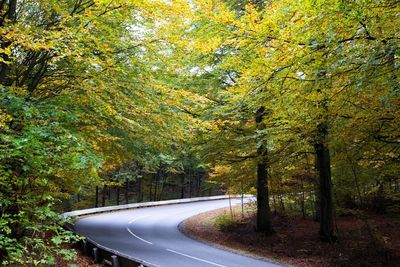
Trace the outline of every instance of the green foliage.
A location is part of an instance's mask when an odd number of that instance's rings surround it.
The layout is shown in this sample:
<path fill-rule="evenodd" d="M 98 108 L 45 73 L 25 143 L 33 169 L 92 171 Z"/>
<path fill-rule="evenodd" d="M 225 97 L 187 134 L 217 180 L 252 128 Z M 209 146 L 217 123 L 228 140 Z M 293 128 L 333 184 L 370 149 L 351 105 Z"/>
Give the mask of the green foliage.
<path fill-rule="evenodd" d="M 76 239 L 70 233 L 63 230 L 59 216 L 54 210 L 53 204 L 58 204 L 57 199 L 63 198 L 74 191 L 77 184 L 91 183 L 91 168 L 96 168 L 97 160 L 84 140 L 75 134 L 69 123 L 70 115 L 60 110 L 60 106 L 58 102 L 35 105 L 15 95 L 4 88 L 0 88 L 0 109 L 5 120 L 0 133 L 1 144 L 0 169 L 0 205 L 1 213 L 0 248 L 2 254 L 8 255 L 3 264 L 30 264 L 37 265 L 50 264 L 54 259 L 55 251 L 71 258 L 70 252 L 58 251 L 60 244 L 69 242 Z M 49 234 L 55 234 L 51 239 L 43 238 Z"/>
<path fill-rule="evenodd" d="M 344 3 L 339 1 L 266 1 L 264 6 L 258 2 L 240 1 L 213 2 L 198 0 L 181 8 L 182 3 L 166 8 L 167 12 L 173 12 L 173 8 L 186 9 L 185 16 L 171 17 L 161 28 L 162 38 L 169 41 L 174 48 L 175 72 L 193 79 L 185 88 L 198 99 L 197 103 L 184 102 L 187 110 L 201 120 L 195 144 L 198 152 L 211 169 L 212 179 L 226 185 L 237 192 L 240 187 L 248 189 L 254 185 L 255 163 L 259 160 L 256 151 L 261 145 L 268 147 L 271 191 L 280 194 L 290 194 L 292 203 L 298 202 L 298 194 L 317 190 L 314 156 L 303 157 L 314 152 L 314 144 L 321 142 L 331 150 L 332 174 L 337 204 L 344 205 L 350 195 L 357 207 L 371 207 L 372 198 L 383 204 L 385 198 L 391 199 L 398 191 L 399 141 L 398 128 L 400 116 L 399 103 L 399 39 L 398 34 L 399 20 L 395 19 L 399 10 L 398 3 L 391 1 L 368 1 Z M 265 129 L 256 129 L 254 117 L 256 111 L 261 105 L 267 109 L 263 122 Z M 321 124 L 327 127 L 327 135 L 322 137 L 318 128 Z"/>
<path fill-rule="evenodd" d="M 60 231 L 57 213 L 73 207 L 69 201 L 77 195 L 84 196 L 87 205 L 89 197 L 93 197 L 94 186 L 105 184 L 111 185 L 120 184 L 121 180 L 136 180 L 144 174 L 158 173 L 161 166 L 169 173 L 181 172 L 183 168 L 183 154 L 187 152 L 182 143 L 192 132 L 187 127 L 190 116 L 180 113 L 174 91 L 165 86 L 167 79 L 161 79 L 159 68 L 165 64 L 152 51 L 165 49 L 162 43 L 152 35 L 154 4 L 134 1 L 77 1 L 7 0 L 0 5 L 0 90 L 0 182 L 1 234 L 0 260 L 6 264 L 29 265 L 53 265 L 55 254 L 60 253 L 67 258 L 72 256 L 67 251 L 59 249 L 58 245 L 66 240 Z M 143 173 L 124 173 L 121 167 L 132 162 L 143 169 Z M 43 235 L 50 231 L 54 236 L 50 239 Z"/>
<path fill-rule="evenodd" d="M 56 249 L 58 245 L 72 238 L 58 227 L 59 220 L 55 211 L 88 205 L 92 201 L 95 185 L 121 186 L 126 180 L 134 183 L 152 199 L 161 199 L 165 183 L 184 190 L 189 176 L 189 190 L 194 174 L 209 172 L 210 182 L 205 187 L 220 185 L 229 193 L 254 192 L 256 167 L 261 158 L 258 148 L 267 147 L 270 187 L 275 207 L 283 210 L 300 212 L 310 217 L 317 185 L 313 145 L 320 142 L 330 149 L 336 202 L 345 209 L 373 207 L 380 212 L 394 212 L 398 209 L 400 144 L 398 130 L 400 122 L 399 65 L 399 5 L 394 1 L 317 1 L 313 0 L 233 1 L 83 1 L 5 0 L 0 6 L 0 208 L 0 258 L 7 264 L 53 265 L 56 253 L 71 257 L 68 251 Z M 263 120 L 256 125 L 255 114 L 260 107 L 266 108 Z M 327 134 L 321 136 L 320 125 L 325 125 Z M 221 225 L 230 224 L 229 218 L 221 218 Z M 84 198 L 76 204 L 71 204 L 73 198 Z M 41 235 L 51 231 L 52 239 Z"/>
<path fill-rule="evenodd" d="M 224 212 L 216 217 L 215 220 L 215 225 L 219 231 L 229 231 L 233 230 L 236 226 L 243 223 L 242 219 L 241 218 L 237 216 L 232 216 L 234 215 L 227 213 L 229 212 Z"/>

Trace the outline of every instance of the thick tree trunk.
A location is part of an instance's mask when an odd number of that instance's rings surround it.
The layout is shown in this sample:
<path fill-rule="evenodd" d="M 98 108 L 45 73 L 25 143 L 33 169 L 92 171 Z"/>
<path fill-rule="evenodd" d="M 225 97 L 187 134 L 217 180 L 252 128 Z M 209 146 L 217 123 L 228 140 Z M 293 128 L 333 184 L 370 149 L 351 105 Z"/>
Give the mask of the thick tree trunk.
<path fill-rule="evenodd" d="M 319 210 L 320 214 L 320 238 L 325 241 L 332 242 L 336 241 L 336 236 L 334 226 L 333 210 L 334 212 L 332 187 L 331 176 L 330 153 L 328 148 L 324 141 L 327 134 L 327 127 L 324 125 L 320 125 L 319 129 L 319 136 L 318 141 L 314 144 L 316 156 L 316 165 L 319 177 L 319 198 L 320 206 Z"/>
<path fill-rule="evenodd" d="M 270 210 L 269 203 L 268 186 L 267 171 L 267 164 L 263 163 L 259 163 L 257 166 L 257 230 L 261 232 L 269 233 L 273 232 L 271 220 Z"/>
<path fill-rule="evenodd" d="M 9 20 L 10 20 L 14 23 L 15 23 L 17 18 L 16 17 L 17 4 L 17 0 L 9 0 L 9 9 L 7 15 Z"/>
<path fill-rule="evenodd" d="M 257 167 L 257 231 L 263 232 L 268 234 L 273 233 L 272 225 L 271 220 L 271 216 L 269 203 L 268 182 L 268 161 L 267 148 L 262 144 L 264 140 L 259 140 L 259 146 L 257 150 L 258 154 L 260 158 Z M 265 110 L 264 107 L 260 107 L 257 111 L 255 121 L 256 119 L 257 129 L 261 130 L 265 127 L 262 122 Z"/>

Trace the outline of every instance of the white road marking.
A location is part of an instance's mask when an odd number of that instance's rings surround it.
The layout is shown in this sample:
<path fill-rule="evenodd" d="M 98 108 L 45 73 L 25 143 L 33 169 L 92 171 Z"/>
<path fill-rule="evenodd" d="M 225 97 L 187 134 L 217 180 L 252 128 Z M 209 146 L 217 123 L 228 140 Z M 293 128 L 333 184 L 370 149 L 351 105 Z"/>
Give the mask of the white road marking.
<path fill-rule="evenodd" d="M 128 226 L 126 228 L 129 233 L 136 238 L 142 241 L 151 245 L 153 245 L 153 243 L 142 238 L 138 236 L 131 231 Z M 128 224 L 132 224 L 134 222 L 140 219 L 142 219 L 146 217 L 149 217 L 147 216 L 141 216 L 143 217 L 138 217 L 133 219 L 128 222 Z"/>
<path fill-rule="evenodd" d="M 222 265 L 209 261 L 202 259 L 192 256 L 182 253 L 169 249 L 166 249 L 167 251 L 183 256 L 196 260 L 210 264 L 216 266 L 223 267 L 227 267 L 223 265 Z"/>
<path fill-rule="evenodd" d="M 153 243 L 142 238 L 133 233 L 127 226 L 126 228 L 127 230 L 131 235 L 140 240 L 151 245 L 153 245 Z"/>

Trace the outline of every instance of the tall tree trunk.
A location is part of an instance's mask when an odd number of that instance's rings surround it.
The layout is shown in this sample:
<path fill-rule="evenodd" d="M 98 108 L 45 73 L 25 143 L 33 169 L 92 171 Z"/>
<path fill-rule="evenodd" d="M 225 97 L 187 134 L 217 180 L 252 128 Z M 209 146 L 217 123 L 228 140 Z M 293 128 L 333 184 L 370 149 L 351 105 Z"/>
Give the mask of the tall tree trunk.
<path fill-rule="evenodd" d="M 233 219 L 234 216 L 233 211 L 231 197 L 230 193 L 228 196 L 229 200 L 229 205 L 231 218 Z"/>
<path fill-rule="evenodd" d="M 196 196 L 199 196 L 197 197 L 201 196 L 201 192 L 202 178 L 203 173 L 202 171 L 198 171 L 197 174 L 197 185 Z"/>
<path fill-rule="evenodd" d="M 7 15 L 7 19 L 13 24 L 17 23 L 16 22 L 17 16 L 16 12 L 17 10 L 17 0 L 9 0 L 8 7 Z M 9 68 L 8 64 L 3 62 L 1 63 L 0 64 L 0 84 L 7 85 L 9 85 L 8 86 L 12 84 L 12 81 L 7 81 L 7 76 Z M 2 41 L 0 45 L 1 48 L 4 49 L 10 46 L 12 42 L 6 41 Z M 10 57 L 6 54 L 0 54 L 4 61 L 9 61 Z"/>
<path fill-rule="evenodd" d="M 125 203 L 128 204 L 129 202 L 129 181 L 127 178 L 125 181 Z"/>
<path fill-rule="evenodd" d="M 189 182 L 188 180 L 189 184 L 189 198 L 192 198 L 192 176 L 193 170 L 191 169 L 189 169 L 188 178 Z"/>
<path fill-rule="evenodd" d="M 17 18 L 16 17 L 17 4 L 17 0 L 9 0 L 9 9 L 7 15 L 9 20 L 10 20 L 14 23 L 15 23 Z"/>
<path fill-rule="evenodd" d="M 155 185 L 153 195 L 154 193 L 153 197 L 153 200 L 156 201 L 157 201 L 158 188 L 159 182 L 159 171 L 156 171 L 158 172 L 153 175 L 154 179 L 154 183 Z"/>
<path fill-rule="evenodd" d="M 119 205 L 120 203 L 120 188 L 121 187 L 117 186 L 116 191 L 116 204 Z"/>
<path fill-rule="evenodd" d="M 281 180 L 278 180 L 278 196 L 280 208 L 279 207 L 279 212 L 281 215 L 285 215 L 286 213 L 284 199 L 284 191 L 283 187 L 282 182 Z"/>
<path fill-rule="evenodd" d="M 106 203 L 107 187 L 107 185 L 104 185 L 102 191 L 102 207 L 104 207 Z"/>
<path fill-rule="evenodd" d="M 257 151 L 260 158 L 257 167 L 257 231 L 263 232 L 268 234 L 273 232 L 271 220 L 271 216 L 269 203 L 268 184 L 268 159 L 267 148 L 263 145 L 264 140 L 258 140 L 259 145 L 258 146 Z M 265 112 L 265 107 L 260 107 L 257 111 L 255 120 L 257 125 L 257 129 L 261 130 L 265 128 L 265 125 L 262 123 Z"/>
<path fill-rule="evenodd" d="M 95 207 L 97 208 L 98 207 L 99 199 L 99 188 L 100 187 L 96 186 L 95 201 Z"/>
<path fill-rule="evenodd" d="M 300 175 L 301 191 L 300 202 L 300 206 L 302 214 L 303 219 L 307 218 L 306 217 L 305 202 L 305 191 L 303 177 L 301 176 Z"/>
<path fill-rule="evenodd" d="M 315 214 L 314 219 L 316 222 L 320 222 L 321 218 L 321 203 L 320 198 L 321 200 L 320 187 L 320 183 L 319 178 L 320 176 L 318 172 L 319 169 L 318 164 L 317 154 L 315 152 L 315 170 L 317 170 L 317 175 L 314 180 L 314 202 Z"/>
<path fill-rule="evenodd" d="M 336 241 L 336 236 L 334 228 L 334 222 L 333 213 L 334 209 L 331 176 L 330 153 L 326 143 L 327 129 L 327 124 L 322 124 L 318 126 L 318 135 L 317 140 L 314 146 L 316 155 L 316 164 L 317 170 L 319 177 L 319 181 L 320 221 L 320 238 L 325 241 L 332 242 Z"/>
<path fill-rule="evenodd" d="M 182 200 L 185 196 L 184 192 L 185 194 L 185 170 L 181 175 L 181 198 Z"/>
<path fill-rule="evenodd" d="M 167 176 L 166 169 L 165 171 L 165 166 L 162 164 L 160 164 L 159 170 L 157 173 L 157 178 L 158 176 L 157 182 L 158 180 L 157 185 L 158 183 L 157 189 L 156 200 L 158 201 L 162 200 L 164 192 L 164 188 Z"/>
<path fill-rule="evenodd" d="M 259 163 L 257 166 L 257 230 L 261 232 L 269 233 L 273 232 L 271 220 L 271 216 L 269 204 L 268 185 L 267 164 L 263 163 Z"/>
<path fill-rule="evenodd" d="M 143 201 L 143 197 L 142 182 L 142 178 L 139 178 L 138 181 L 138 194 L 137 201 L 138 203 Z"/>
<path fill-rule="evenodd" d="M 153 177 L 150 173 L 149 178 L 149 201 L 152 201 L 153 199 Z"/>

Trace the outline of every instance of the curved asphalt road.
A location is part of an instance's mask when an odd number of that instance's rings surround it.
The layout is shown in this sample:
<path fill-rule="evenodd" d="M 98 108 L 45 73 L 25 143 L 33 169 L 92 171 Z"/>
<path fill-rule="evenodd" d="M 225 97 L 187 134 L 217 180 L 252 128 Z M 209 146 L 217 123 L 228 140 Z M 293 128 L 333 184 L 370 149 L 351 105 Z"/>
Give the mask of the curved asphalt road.
<path fill-rule="evenodd" d="M 119 252 L 126 255 L 132 256 L 157 266 L 164 267 L 255 267 L 261 266 L 265 267 L 280 266 L 276 264 L 236 254 L 210 246 L 187 237 L 179 231 L 178 226 L 182 221 L 192 216 L 203 212 L 228 206 L 229 200 L 217 200 L 215 201 L 208 201 L 143 208 L 102 214 L 81 219 L 76 222 L 74 227 L 77 232 L 82 235 L 88 237 L 99 244 Z M 238 204 L 240 200 L 232 200 L 234 204 Z"/>

